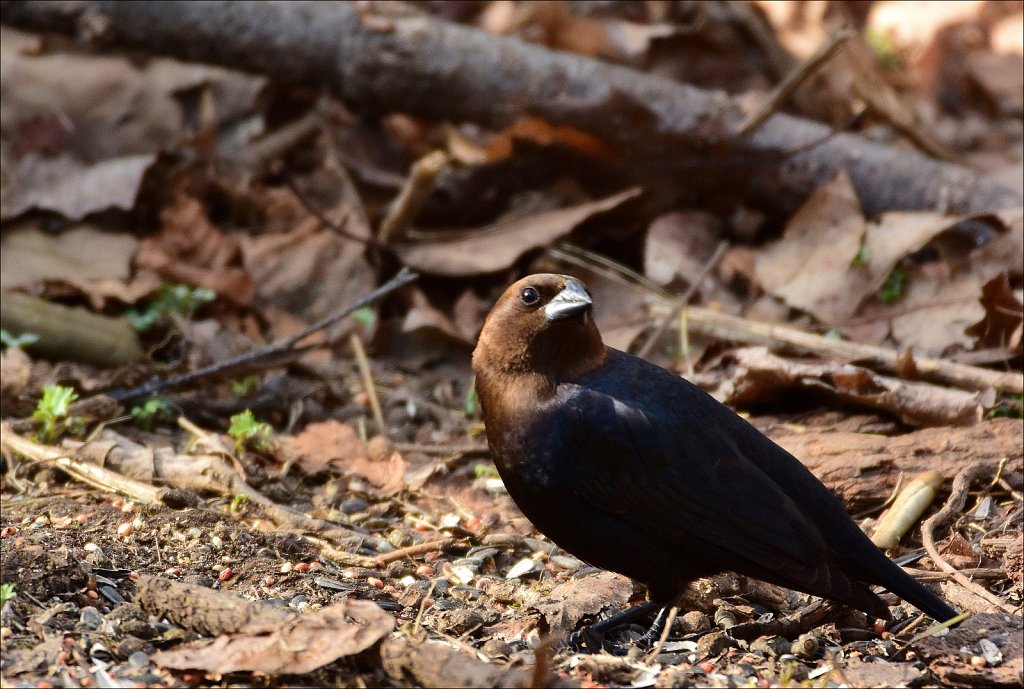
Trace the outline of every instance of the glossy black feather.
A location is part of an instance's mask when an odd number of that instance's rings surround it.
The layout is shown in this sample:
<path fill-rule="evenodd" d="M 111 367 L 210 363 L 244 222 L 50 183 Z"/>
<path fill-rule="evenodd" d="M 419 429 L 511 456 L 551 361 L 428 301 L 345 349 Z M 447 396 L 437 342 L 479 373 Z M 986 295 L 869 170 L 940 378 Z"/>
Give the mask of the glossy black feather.
<path fill-rule="evenodd" d="M 670 604 L 692 578 L 730 570 L 847 604 L 884 619 L 889 610 L 866 584 L 881 584 L 936 619 L 947 620 L 957 613 L 883 555 L 846 513 L 839 501 L 796 459 L 729 409 L 689 382 L 639 358 L 608 348 L 600 363 L 587 372 L 558 379 L 554 361 L 540 377 L 529 372 L 493 376 L 483 355 L 477 363 L 486 428 L 495 462 L 512 498 L 537 528 L 568 551 L 597 566 L 625 574 L 650 586 L 652 600 Z"/>

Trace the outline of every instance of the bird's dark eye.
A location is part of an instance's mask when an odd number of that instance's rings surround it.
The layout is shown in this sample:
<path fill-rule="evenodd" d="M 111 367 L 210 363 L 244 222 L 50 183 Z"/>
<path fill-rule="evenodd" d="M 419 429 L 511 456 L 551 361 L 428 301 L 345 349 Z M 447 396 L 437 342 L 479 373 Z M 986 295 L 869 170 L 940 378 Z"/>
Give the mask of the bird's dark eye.
<path fill-rule="evenodd" d="M 520 293 L 520 299 L 525 306 L 534 306 L 539 302 L 540 296 L 537 290 L 532 287 L 524 287 Z"/>

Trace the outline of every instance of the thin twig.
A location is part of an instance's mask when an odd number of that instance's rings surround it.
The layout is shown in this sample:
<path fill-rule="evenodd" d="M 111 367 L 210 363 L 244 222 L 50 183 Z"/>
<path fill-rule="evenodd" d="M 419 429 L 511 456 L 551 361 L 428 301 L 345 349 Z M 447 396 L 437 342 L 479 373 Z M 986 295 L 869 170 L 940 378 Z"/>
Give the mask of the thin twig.
<path fill-rule="evenodd" d="M 437 176 L 449 161 L 447 154 L 441 151 L 434 151 L 420 159 L 414 164 L 406 181 L 399 194 L 392 204 L 381 224 L 378 234 L 378 242 L 383 245 L 400 239 L 422 206 L 433 187 Z"/>
<path fill-rule="evenodd" d="M 679 610 L 678 606 L 672 606 L 669 611 L 667 619 L 658 641 L 656 645 L 646 657 L 647 662 L 653 661 L 661 652 L 668 637 L 671 631 L 672 626 L 678 614 Z"/>
<path fill-rule="evenodd" d="M 965 589 L 1000 610 L 1012 614 L 1017 614 L 1016 609 L 1008 605 L 1000 598 L 983 587 L 970 580 L 944 559 L 935 545 L 935 531 L 950 522 L 963 509 L 971 482 L 988 474 L 994 468 L 989 464 L 979 462 L 966 467 L 959 472 L 954 480 L 951 495 L 942 509 L 922 524 L 922 537 L 923 545 L 936 566 L 953 577 L 953 579 Z"/>
<path fill-rule="evenodd" d="M 238 369 L 259 369 L 288 362 L 305 354 L 313 349 L 327 345 L 330 341 L 299 347 L 294 345 L 314 333 L 328 328 L 357 310 L 382 298 L 417 279 L 418 275 L 403 267 L 397 274 L 386 283 L 344 308 L 307 327 L 298 333 L 271 343 L 264 347 L 179 376 L 150 382 L 132 389 L 108 391 L 106 395 L 122 403 L 150 396 L 161 390 L 191 383 L 216 375 L 220 376 L 227 375 Z"/>
<path fill-rule="evenodd" d="M 442 551 L 449 547 L 455 542 L 455 538 L 443 538 L 432 541 L 416 544 L 374 557 L 374 562 L 376 566 L 382 568 L 393 562 L 406 558 L 412 558 L 433 551 Z"/>
<path fill-rule="evenodd" d="M 690 299 L 700 287 L 706 277 L 718 264 L 724 256 L 729 244 L 723 241 L 718 244 L 711 256 L 705 263 L 698 274 L 691 282 L 687 289 L 674 303 L 667 314 L 644 344 L 637 352 L 638 357 L 644 358 L 676 319 L 686 306 Z"/>
<path fill-rule="evenodd" d="M 373 416 L 378 429 L 378 433 L 387 436 L 387 429 L 371 368 L 360 336 L 356 333 L 351 333 L 350 342 L 360 373 L 364 389 L 367 395 Z"/>
<path fill-rule="evenodd" d="M 71 453 L 54 447 L 35 443 L 12 432 L 6 423 L 0 425 L 0 442 L 4 447 L 37 461 L 51 463 L 73 478 L 104 491 L 121 494 L 139 502 L 153 504 L 162 502 L 162 498 L 168 492 L 168 488 L 160 488 L 131 478 L 97 465 L 79 461 L 71 457 Z"/>
<path fill-rule="evenodd" d="M 775 88 L 764 102 L 744 119 L 739 128 L 739 132 L 745 136 L 756 129 L 788 99 L 793 93 L 801 85 L 823 65 L 835 55 L 846 40 L 857 34 L 851 27 L 843 27 L 828 37 L 808 59 L 788 74 Z"/>

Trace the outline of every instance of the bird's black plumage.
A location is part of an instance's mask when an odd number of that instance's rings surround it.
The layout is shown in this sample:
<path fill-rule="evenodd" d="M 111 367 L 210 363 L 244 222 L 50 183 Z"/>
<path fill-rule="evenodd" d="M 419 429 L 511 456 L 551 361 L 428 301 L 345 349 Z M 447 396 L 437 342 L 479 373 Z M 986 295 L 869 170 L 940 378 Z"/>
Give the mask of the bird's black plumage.
<path fill-rule="evenodd" d="M 621 573 L 648 585 L 652 601 L 669 606 L 692 579 L 727 570 L 841 602 L 882 618 L 890 617 L 887 607 L 867 586 L 880 584 L 938 620 L 950 619 L 956 612 L 885 557 L 850 518 L 840 503 L 799 461 L 722 404 L 691 383 L 644 360 L 604 346 L 590 316 L 590 299 L 580 281 L 562 275 L 535 275 L 516 283 L 504 294 L 486 321 L 474 358 L 478 390 L 492 455 L 511 496 L 536 527 L 563 548 L 596 566 Z"/>

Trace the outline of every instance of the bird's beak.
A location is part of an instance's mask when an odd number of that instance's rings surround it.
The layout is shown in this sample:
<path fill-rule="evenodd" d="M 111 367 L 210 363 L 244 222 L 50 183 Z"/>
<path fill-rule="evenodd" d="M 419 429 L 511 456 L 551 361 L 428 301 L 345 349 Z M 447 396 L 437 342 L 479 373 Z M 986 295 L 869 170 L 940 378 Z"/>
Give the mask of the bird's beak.
<path fill-rule="evenodd" d="M 550 322 L 565 319 L 590 309 L 592 305 L 592 299 L 580 282 L 575 280 L 569 280 L 565 285 L 548 303 L 544 308 L 546 320 Z"/>

